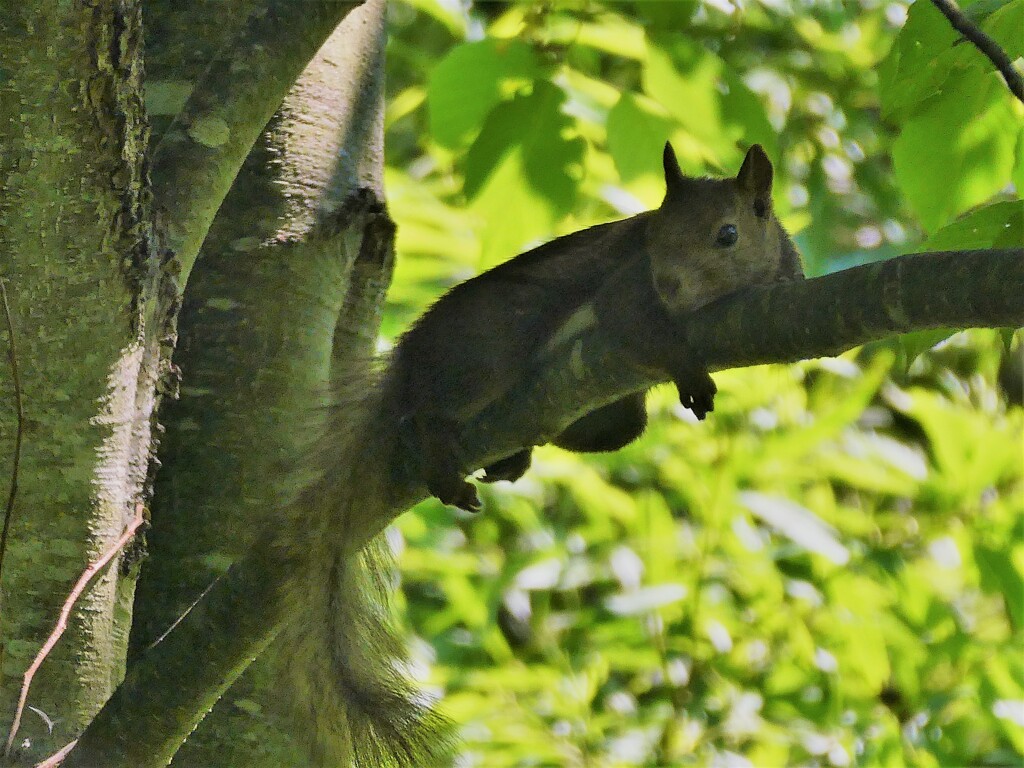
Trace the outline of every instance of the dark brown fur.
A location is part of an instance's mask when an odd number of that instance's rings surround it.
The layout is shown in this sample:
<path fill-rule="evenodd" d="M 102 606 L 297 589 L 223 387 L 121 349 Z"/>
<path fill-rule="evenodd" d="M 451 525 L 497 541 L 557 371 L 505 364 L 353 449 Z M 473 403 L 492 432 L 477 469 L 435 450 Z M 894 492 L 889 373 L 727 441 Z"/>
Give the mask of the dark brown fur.
<path fill-rule="evenodd" d="M 635 338 L 637 312 L 646 319 L 649 332 L 726 294 L 751 285 L 802 277 L 798 254 L 771 210 L 772 166 L 763 150 L 756 145 L 750 149 L 736 179 L 692 179 L 682 175 L 670 146 L 666 145 L 664 158 L 667 194 L 659 209 L 575 233 L 540 246 L 451 289 L 400 340 L 384 378 L 389 401 L 412 426 L 427 488 L 444 502 L 468 509 L 480 508 L 475 488 L 464 480 L 466 468 L 459 446 L 460 425 L 509 391 L 524 376 L 540 352 L 573 313 L 591 304 L 605 330 L 622 338 L 624 352 L 639 363 L 669 374 L 678 385 L 682 402 L 702 418 L 713 408 L 714 384 L 697 358 L 662 360 L 656 343 Z M 616 450 L 639 436 L 647 423 L 643 393 L 619 400 L 576 421 L 553 443 L 577 451 Z M 488 467 L 485 480 L 516 479 L 529 467 L 530 449 Z M 611 296 L 607 285 L 617 286 Z"/>

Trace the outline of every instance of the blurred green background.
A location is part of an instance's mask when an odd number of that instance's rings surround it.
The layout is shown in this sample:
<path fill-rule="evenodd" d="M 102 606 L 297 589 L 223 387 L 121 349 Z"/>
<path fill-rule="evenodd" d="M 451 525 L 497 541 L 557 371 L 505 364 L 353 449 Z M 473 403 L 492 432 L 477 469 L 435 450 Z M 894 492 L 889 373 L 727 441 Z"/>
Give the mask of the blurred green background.
<path fill-rule="evenodd" d="M 1021 406 L 1021 333 L 990 331 L 922 333 L 880 342 L 837 358 L 719 373 L 715 414 L 698 425 L 665 387 L 648 398 L 653 420 L 645 438 L 615 454 L 583 457 L 544 447 L 525 479 L 485 489 L 486 512 L 472 518 L 427 501 L 390 531 L 400 561 L 404 608 L 427 682 L 444 692 L 446 710 L 462 726 L 462 766 L 937 766 L 1020 765 L 1024 744 L 1024 418 Z M 447 287 L 549 238 L 656 206 L 662 194 L 660 147 L 670 138 L 687 173 L 734 174 L 748 144 L 762 142 L 776 164 L 775 206 L 803 252 L 808 275 L 931 248 L 1024 247 L 1024 112 L 985 57 L 963 42 L 931 4 L 869 0 L 471 3 L 454 0 L 407 0 L 390 5 L 386 189 L 398 230 L 399 261 L 384 326 L 390 340 Z M 983 0 L 962 6 L 1014 59 L 1024 54 L 1024 0 Z"/>

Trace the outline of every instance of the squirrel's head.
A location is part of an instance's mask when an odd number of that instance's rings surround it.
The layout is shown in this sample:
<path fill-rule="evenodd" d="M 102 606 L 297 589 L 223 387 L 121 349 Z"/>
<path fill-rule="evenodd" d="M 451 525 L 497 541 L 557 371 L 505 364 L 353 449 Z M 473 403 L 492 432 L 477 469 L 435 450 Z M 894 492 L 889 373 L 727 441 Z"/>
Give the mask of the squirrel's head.
<path fill-rule="evenodd" d="M 762 147 L 755 144 L 749 149 L 736 177 L 723 179 L 693 178 L 683 175 L 671 145 L 666 143 L 663 157 L 667 190 L 664 202 L 650 217 L 646 233 L 647 249 L 650 255 L 654 284 L 658 295 L 670 311 L 692 311 L 728 293 L 748 286 L 775 282 L 785 271 L 784 234 L 773 213 L 771 194 L 773 167 Z"/>

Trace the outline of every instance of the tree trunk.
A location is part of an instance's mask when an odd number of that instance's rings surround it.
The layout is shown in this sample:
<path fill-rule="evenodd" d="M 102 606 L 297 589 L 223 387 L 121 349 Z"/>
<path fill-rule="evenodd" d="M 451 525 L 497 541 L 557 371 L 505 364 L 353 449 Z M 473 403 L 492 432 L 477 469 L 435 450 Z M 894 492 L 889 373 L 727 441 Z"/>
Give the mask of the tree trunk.
<path fill-rule="evenodd" d="M 0 450 L 4 495 L 14 458 L 17 427 L 13 371 L 6 354 L 14 337 L 25 418 L 17 491 L 3 566 L 0 622 L 4 675 L 1 687 L 3 722 L 11 723 L 24 672 L 51 629 L 70 588 L 81 571 L 118 538 L 142 497 L 150 459 L 152 417 L 175 296 L 172 269 L 154 244 L 150 197 L 143 150 L 148 138 L 142 99 L 142 41 L 139 5 L 126 0 L 102 0 L 93 4 L 7 3 L 0 11 L 0 57 L 5 69 L 0 115 L 2 214 L 0 221 L 0 277 L 4 278 L 12 312 L 11 328 L 0 318 L 3 359 L 0 369 Z M 134 586 L 133 554 L 108 567 L 76 605 L 66 633 L 34 677 L 26 711 L 15 745 L 19 760 L 32 761 L 71 740 L 92 718 L 122 677 Z"/>
<path fill-rule="evenodd" d="M 4 63 L 3 100 L 0 104 L 0 167 L 3 181 L 0 271 L 12 309 L 11 328 L 0 315 L 0 338 L 5 353 L 0 370 L 0 460 L 5 499 L 19 431 L 13 370 L 6 353 L 14 345 L 25 417 L 15 500 L 0 587 L 0 656 L 3 662 L 2 704 L 4 721 L 11 723 L 24 673 L 54 624 L 72 584 L 121 534 L 149 485 L 155 406 L 160 392 L 177 388 L 176 372 L 167 359 L 175 342 L 179 265 L 190 268 L 211 217 L 253 141 L 313 53 L 357 2 L 264 3 L 253 0 L 147 4 L 147 18 L 166 47 L 146 62 L 172 76 L 147 81 L 147 102 L 156 114 L 154 148 L 170 135 L 171 142 L 147 157 L 149 134 L 143 102 L 141 14 L 137 3 L 102 0 L 88 8 L 8 4 L 0 12 L 0 58 Z M 97 577 L 79 600 L 64 635 L 35 676 L 10 760 L 33 763 L 68 743 L 85 727 L 124 676 L 137 566 L 142 553 L 136 544 Z M 311 276 L 318 261 L 331 263 L 340 277 L 339 259 L 353 244 L 329 227 L 310 248 L 297 239 L 253 260 L 286 291 L 297 287 L 287 274 L 304 255 Z M 307 318 L 285 317 L 271 306 L 260 314 L 270 328 L 305 327 Z M 229 80 L 233 39 L 246 57 L 247 71 Z M 312 346 L 329 362 L 332 316 Z M 235 227 L 254 234 L 252 209 L 238 205 Z M 231 135 L 222 143 L 215 113 L 230 106 L 238 105 L 224 122 Z M 166 239 L 154 224 L 152 210 L 163 209 L 169 228 Z M 302 169 L 307 172 L 333 149 L 324 145 Z M 157 205 L 147 174 L 154 165 Z M 192 574 L 188 562 L 179 565 L 177 578 Z M 282 219 L 297 233 L 295 211 Z M 299 379 L 311 370 L 294 360 Z M 279 309 L 293 307 L 281 293 Z M 232 253 L 225 239 L 219 253 Z"/>

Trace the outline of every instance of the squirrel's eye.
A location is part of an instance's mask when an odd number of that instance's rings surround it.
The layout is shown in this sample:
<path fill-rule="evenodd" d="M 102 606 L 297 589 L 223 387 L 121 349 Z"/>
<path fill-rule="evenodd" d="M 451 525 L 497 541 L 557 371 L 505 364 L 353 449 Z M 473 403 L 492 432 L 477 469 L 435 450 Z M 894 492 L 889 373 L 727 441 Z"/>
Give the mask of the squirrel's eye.
<path fill-rule="evenodd" d="M 735 244 L 738 238 L 738 234 L 736 226 L 732 224 L 727 224 L 722 226 L 718 232 L 716 239 L 717 245 L 725 247 L 731 246 Z"/>

